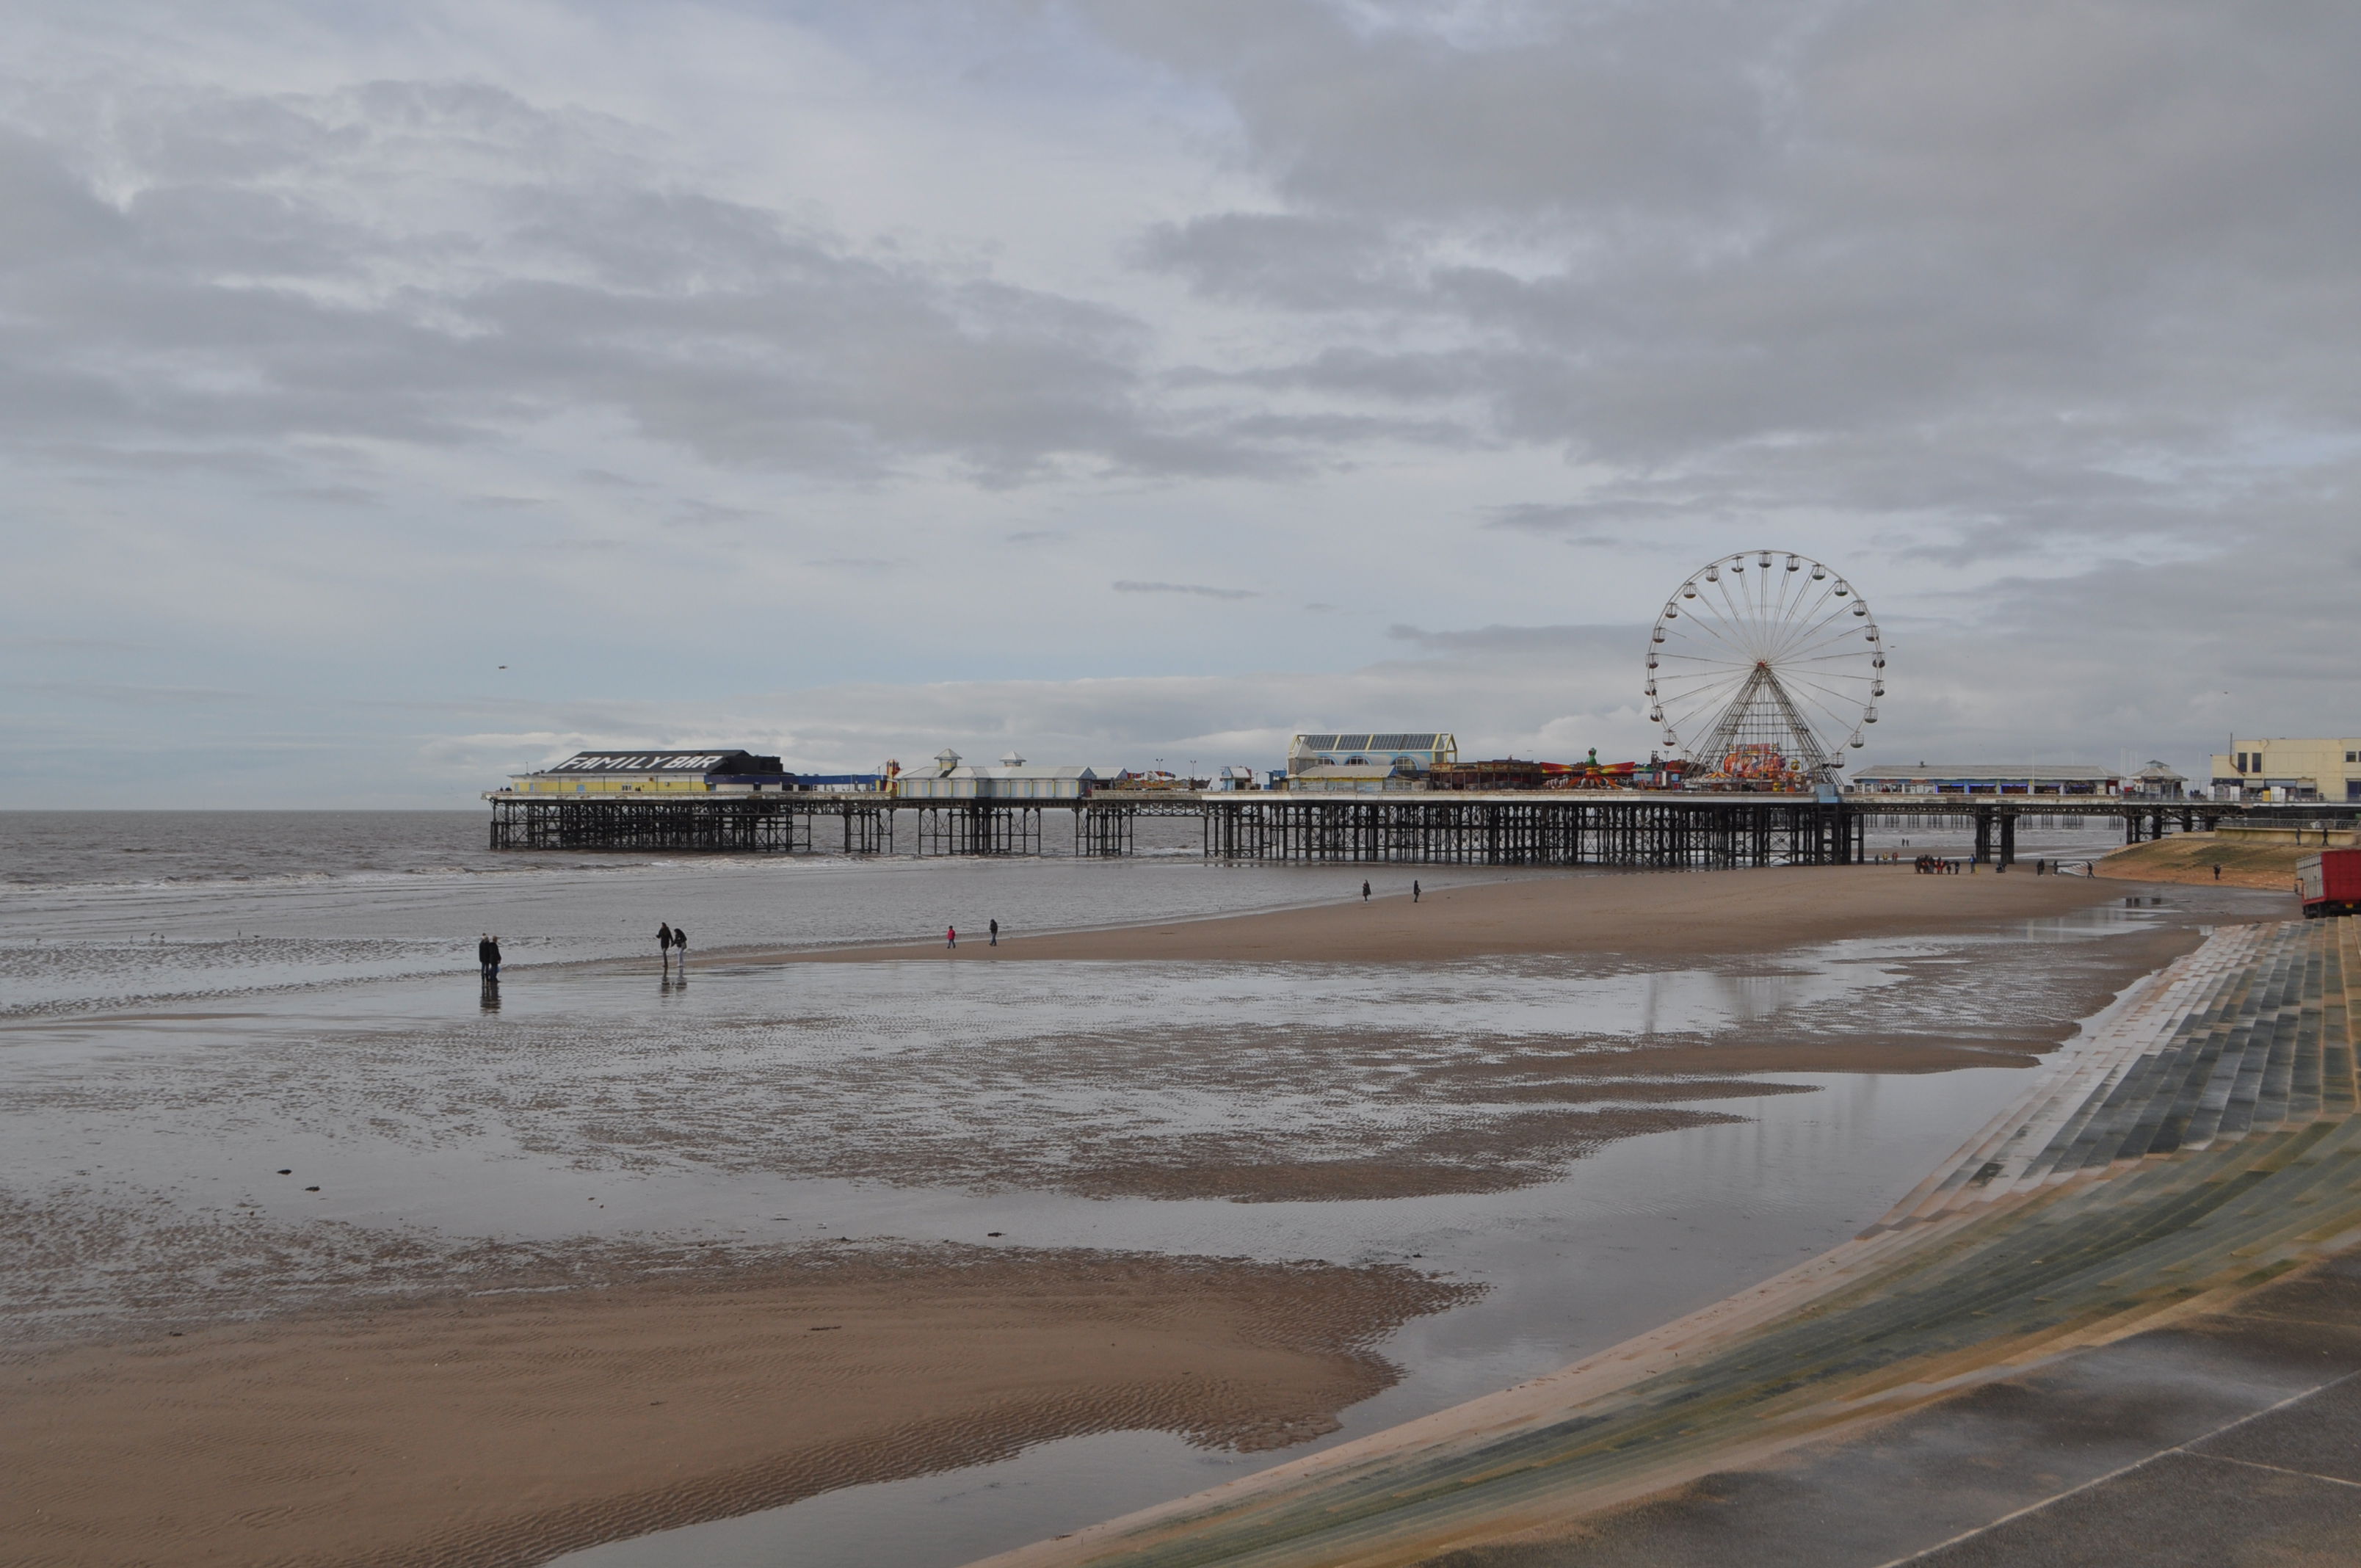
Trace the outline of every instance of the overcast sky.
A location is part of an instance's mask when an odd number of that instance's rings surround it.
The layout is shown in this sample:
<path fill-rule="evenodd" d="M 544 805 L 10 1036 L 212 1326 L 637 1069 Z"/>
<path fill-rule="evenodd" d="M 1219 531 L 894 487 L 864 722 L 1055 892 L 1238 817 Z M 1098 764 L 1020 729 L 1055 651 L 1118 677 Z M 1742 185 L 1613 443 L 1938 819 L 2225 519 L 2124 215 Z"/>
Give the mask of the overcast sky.
<path fill-rule="evenodd" d="M 5 806 L 463 806 L 505 773 L 590 745 L 749 745 L 827 772 L 959 750 L 1096 766 L 1275 763 L 1296 729 L 1452 729 L 1467 755 L 1645 754 L 1642 650 L 1665 594 L 1714 554 L 1763 544 L 1824 558 L 1861 587 L 1893 646 L 1889 696 L 1855 760 L 2202 761 L 2229 733 L 2361 733 L 2361 533 L 2354 511 L 2361 361 L 2361 8 L 2348 4 L 1636 3 L 573 4 L 546 0 L 319 5 L 19 0 L 0 46 L 0 489 Z"/>

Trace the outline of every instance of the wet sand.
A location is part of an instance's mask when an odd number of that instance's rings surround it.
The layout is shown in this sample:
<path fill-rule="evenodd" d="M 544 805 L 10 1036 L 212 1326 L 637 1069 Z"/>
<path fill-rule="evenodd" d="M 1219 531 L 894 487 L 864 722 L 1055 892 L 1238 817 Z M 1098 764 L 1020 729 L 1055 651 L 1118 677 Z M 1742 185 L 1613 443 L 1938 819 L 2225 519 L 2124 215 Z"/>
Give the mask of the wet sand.
<path fill-rule="evenodd" d="M 1385 1387 L 1394 1372 L 1365 1347 L 1404 1321 L 1472 1293 L 1397 1266 L 1349 1268 L 1067 1253 L 990 1254 L 948 1249 L 901 1257 L 836 1256 L 689 1281 L 641 1281 L 601 1290 L 510 1293 L 205 1329 L 130 1343 L 81 1347 L 12 1365 L 0 1400 L 0 1460 L 17 1504 L 0 1511 L 0 1562 L 49 1563 L 522 1564 L 617 1537 L 787 1502 L 837 1486 L 1002 1458 L 1043 1439 L 1146 1427 L 1179 1431 L 1199 1444 L 1251 1450 L 1286 1445 L 1335 1429 L 1334 1412 Z"/>
<path fill-rule="evenodd" d="M 2066 914 L 2121 898 L 2123 889 L 2090 878 L 2034 876 L 2028 867 L 2004 874 L 1918 875 L 1907 864 L 1621 874 L 1527 880 L 1434 891 L 1411 900 L 1412 868 L 1376 868 L 1373 899 L 1240 916 L 1029 937 L 1005 933 L 995 948 L 979 932 L 964 931 L 955 951 L 940 942 L 759 955 L 791 961 L 873 961 L 933 958 L 957 961 L 1070 960 L 1180 960 L 1407 963 L 1518 955 L 1616 955 L 1638 959 L 1695 959 L 1767 952 L 1808 943 L 1862 937 L 1946 933 Z"/>
<path fill-rule="evenodd" d="M 978 1047 L 974 1025 L 882 1002 L 894 970 L 862 970 L 860 1006 L 840 1021 L 801 992 L 690 1033 L 575 1012 L 437 1033 L 302 1036 L 225 1055 L 170 1091 L 181 1121 L 200 1126 L 221 1094 L 250 1102 L 334 1070 L 337 1116 L 408 1117 L 433 1148 L 457 1124 L 511 1127 L 532 1153 L 591 1169 L 714 1168 L 884 1183 L 1175 1199 L 1328 1200 L 1498 1190 L 1547 1179 L 1604 1141 L 1733 1118 L 1681 1102 L 1810 1089 L 1760 1082 L 1763 1071 L 1917 1072 L 2028 1064 L 2123 985 L 2190 945 L 2194 927 L 2169 925 L 2036 948 L 2011 936 L 1970 970 L 1941 952 L 1878 960 L 1909 975 L 1901 1002 L 1864 1018 L 1852 994 L 1774 1009 L 1747 1031 L 1621 1025 L 1568 1004 L 1567 973 L 1688 974 L 1776 990 L 1786 948 L 1848 938 L 2012 930 L 2122 899 L 2123 885 L 2022 875 L 1938 878 L 1871 868 L 1530 880 L 1224 919 L 962 945 L 956 958 L 1224 960 L 1222 1020 L 1136 970 L 1005 970 L 957 986 L 964 1008 L 1030 974 L 1070 1034 L 1025 1032 Z M 456 1277 L 423 1253 L 402 1288 L 443 1294 L 392 1307 L 349 1304 L 385 1285 L 372 1238 L 357 1237 L 340 1306 L 269 1304 L 293 1269 L 272 1230 L 234 1259 L 247 1271 L 208 1310 L 157 1319 L 223 1262 L 192 1253 L 160 1274 L 125 1245 L 59 1272 L 157 1282 L 142 1331 L 16 1360 L 0 1394 L 0 1459 L 21 1482 L 0 1514 L 0 1559 L 71 1563 L 531 1563 L 560 1550 L 790 1501 L 829 1488 L 990 1461 L 1047 1438 L 1147 1428 L 1245 1449 L 1302 1441 L 1395 1376 L 1367 1346 L 1465 1291 L 1398 1267 L 1285 1265 L 1043 1249 L 978 1255 L 947 1248 L 633 1266 L 620 1255 L 592 1287 Z M 1444 1013 L 1356 1014 L 1374 972 L 1465 959 Z M 899 1018 L 906 1042 L 782 1063 L 756 1047 L 782 1028 L 870 1038 L 881 1015 Z M 1301 991 L 1319 974 L 1336 995 L 1314 1028 L 1256 1019 L 1249 981 Z M 1451 1012 L 1540 977 L 1551 1003 L 1540 1021 L 1482 1025 Z M 1118 1008 L 1090 1026 L 1093 985 L 1161 1009 L 1149 1027 Z M 2261 918 L 2254 894 L 2191 894 L 2221 921 Z M 114 1112 L 101 1080 L 71 1079 L 74 1115 Z M 1221 1111 L 1202 1126 L 1161 1121 L 1180 1091 Z M 22 1226 L 31 1257 L 54 1250 L 59 1229 L 36 1212 Z M 826 954 L 837 961 L 944 957 L 920 946 Z M 121 1089 L 146 1105 L 168 1089 L 146 1077 Z M 1976 995 L 1997 985 L 2008 1003 L 1977 1017 Z"/>

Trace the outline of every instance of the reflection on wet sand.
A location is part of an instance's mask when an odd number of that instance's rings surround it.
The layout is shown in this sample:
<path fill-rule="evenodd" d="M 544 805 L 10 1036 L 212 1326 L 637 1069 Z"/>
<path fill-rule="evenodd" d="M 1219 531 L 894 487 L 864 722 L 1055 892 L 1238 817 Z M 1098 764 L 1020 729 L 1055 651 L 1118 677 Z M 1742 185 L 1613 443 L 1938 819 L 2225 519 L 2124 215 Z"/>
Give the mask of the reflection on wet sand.
<path fill-rule="evenodd" d="M 1280 949 L 1225 961 L 698 962 L 697 986 L 616 965 L 520 970 L 476 992 L 402 980 L 241 993 L 235 1020 L 181 1007 L 20 1018 L 2 1030 L 11 1090 L 0 1154 L 14 1266 L 0 1280 L 19 1339 L 132 1346 L 225 1331 L 299 1384 L 341 1387 L 374 1334 L 425 1334 L 436 1313 L 468 1318 L 470 1386 L 525 1398 L 547 1353 L 620 1299 L 642 1303 L 642 1328 L 596 1342 L 609 1377 L 642 1345 L 696 1344 L 712 1296 L 765 1268 L 798 1301 L 879 1268 L 916 1302 L 974 1278 L 982 1248 L 1006 1281 L 958 1359 L 1000 1375 L 986 1416 L 904 1423 L 891 1441 L 844 1440 L 820 1485 L 841 1486 L 1003 1456 L 1012 1445 L 1111 1425 L 1161 1427 L 1237 1445 L 1175 1404 L 1045 1382 L 1026 1352 L 1045 1323 L 1159 1321 L 1184 1279 L 1226 1278 L 1240 1325 L 1170 1363 L 1173 1376 L 1302 1389 L 1263 1412 L 1291 1441 L 1339 1420 L 1400 1419 L 1528 1373 L 1729 1290 L 1854 1226 L 2081 1016 L 2187 940 L 2189 917 L 2236 916 L 2235 902 L 1961 921 L 1959 905 L 1928 905 L 1924 934 L 1889 900 L 1864 930 L 1769 948 L 1742 920 L 1724 958 L 1701 927 L 1686 953 L 1603 945 L 1432 961 L 1296 961 Z M 805 1483 L 731 1489 L 721 1470 L 790 1474 L 785 1448 L 721 1420 L 736 1389 L 834 1367 L 827 1321 L 776 1368 L 664 1408 L 741 1435 L 728 1453 L 678 1454 L 678 1485 L 537 1514 L 516 1502 L 519 1476 L 487 1460 L 459 1479 L 459 1500 L 358 1484 L 338 1493 L 337 1517 L 375 1541 L 443 1541 L 479 1561 L 645 1530 L 800 1494 Z M 1296 1289 L 1339 1306 L 1325 1341 L 1294 1339 L 1264 1309 Z M 1652 900 L 1646 878 L 1561 883 L 1591 919 L 1605 899 Z M 1288 1382 L 1254 1357 L 1334 1355 L 1359 1370 Z M 225 1475 L 209 1483 L 222 1519 L 278 1507 Z M 547 1302 L 509 1333 L 467 1306 L 516 1295 Z M 972 1554 L 1033 1532 L 1003 1519 L 963 1537 Z M 1316 1261 L 1284 1288 L 1253 1269 Z"/>

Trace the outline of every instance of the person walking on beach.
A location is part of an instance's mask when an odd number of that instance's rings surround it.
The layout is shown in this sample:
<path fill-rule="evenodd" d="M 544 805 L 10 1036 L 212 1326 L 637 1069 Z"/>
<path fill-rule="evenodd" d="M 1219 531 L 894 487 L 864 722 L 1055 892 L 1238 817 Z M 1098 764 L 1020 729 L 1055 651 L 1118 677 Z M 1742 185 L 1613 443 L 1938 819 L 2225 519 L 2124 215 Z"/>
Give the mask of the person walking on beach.
<path fill-rule="evenodd" d="M 956 948 L 957 934 L 955 925 L 947 926 L 947 948 Z"/>
<path fill-rule="evenodd" d="M 686 934 L 684 927 L 673 927 L 673 947 L 684 980 L 686 973 L 686 959 L 687 945 Z"/>
<path fill-rule="evenodd" d="M 489 934 L 479 933 L 478 954 L 480 972 L 486 980 L 491 978 L 493 973 L 493 946 Z"/>
<path fill-rule="evenodd" d="M 661 961 L 664 968 L 669 969 L 672 948 L 674 941 L 674 934 L 669 923 L 661 923 L 657 934 L 660 948 Z"/>
<path fill-rule="evenodd" d="M 1365 904 L 1370 901 L 1371 895 L 1371 884 L 1365 879 L 1361 888 L 1361 894 L 1364 900 Z"/>
<path fill-rule="evenodd" d="M 988 946 L 996 948 L 999 926 L 996 917 L 989 920 L 988 930 L 989 938 Z"/>
<path fill-rule="evenodd" d="M 2212 865 L 2213 880 L 2217 883 L 2221 880 L 2222 867 L 2218 862 Z"/>
<path fill-rule="evenodd" d="M 1420 882 L 1414 878 L 1412 890 L 1414 905 L 1420 901 L 1422 894 Z"/>
<path fill-rule="evenodd" d="M 484 945 L 488 955 L 485 973 L 487 978 L 497 980 L 502 962 L 500 950 L 497 937 L 488 937 Z"/>

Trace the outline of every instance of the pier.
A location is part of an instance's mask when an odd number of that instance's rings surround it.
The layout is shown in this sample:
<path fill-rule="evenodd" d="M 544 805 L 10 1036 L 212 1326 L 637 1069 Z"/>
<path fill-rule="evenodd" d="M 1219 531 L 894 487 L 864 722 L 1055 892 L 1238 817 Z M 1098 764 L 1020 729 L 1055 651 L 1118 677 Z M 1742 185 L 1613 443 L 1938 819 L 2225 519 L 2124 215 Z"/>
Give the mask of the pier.
<path fill-rule="evenodd" d="M 1195 819 L 1206 859 L 1279 862 L 1688 867 L 1851 863 L 1863 858 L 1863 813 L 1848 804 L 1793 796 L 1571 793 L 1326 795 L 1250 792 L 1108 792 L 1071 801 L 901 799 L 891 795 L 810 794 L 563 797 L 502 792 L 492 796 L 491 849 L 756 853 L 915 853 L 924 855 L 1031 855 L 1044 852 L 1045 838 L 1079 858 L 1121 857 L 1137 851 L 1138 822 L 1158 817 Z"/>
<path fill-rule="evenodd" d="M 1120 857 L 1137 852 L 1138 822 L 1158 817 L 1195 819 L 1207 860 L 1336 864 L 1451 864 L 1659 868 L 1841 864 L 1861 861 L 1870 824 L 1972 829 L 1977 859 L 2005 867 L 2016 861 L 2019 826 L 2117 818 L 2126 844 L 2238 822 L 2351 828 L 2361 805 L 2267 805 L 2115 798 L 1847 796 L 1833 802 L 1801 795 L 1619 792 L 1303 794 L 1282 792 L 1103 792 L 1075 800 L 906 799 L 885 794 L 616 795 L 569 797 L 504 791 L 491 795 L 490 849 L 797 855 L 801 853 Z"/>

